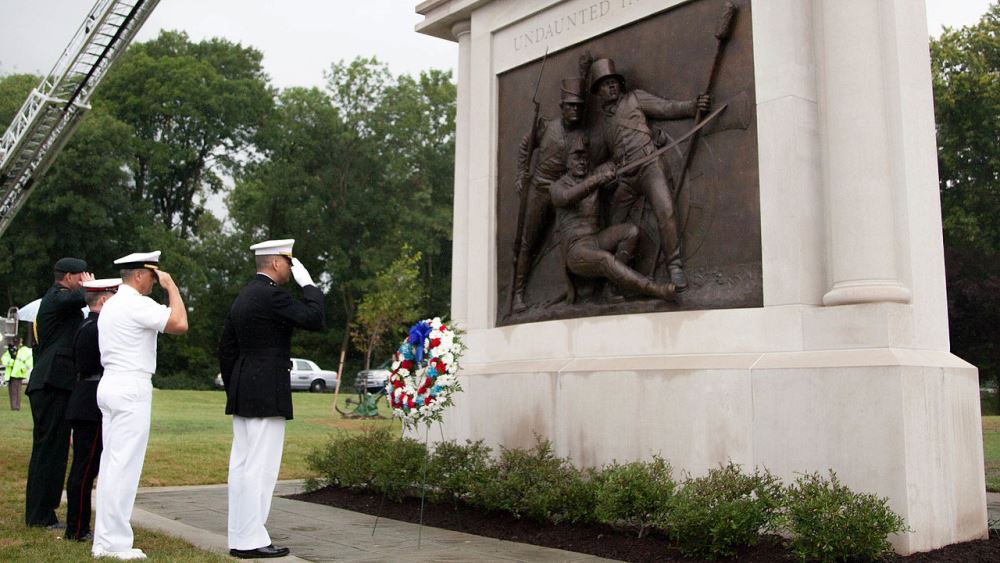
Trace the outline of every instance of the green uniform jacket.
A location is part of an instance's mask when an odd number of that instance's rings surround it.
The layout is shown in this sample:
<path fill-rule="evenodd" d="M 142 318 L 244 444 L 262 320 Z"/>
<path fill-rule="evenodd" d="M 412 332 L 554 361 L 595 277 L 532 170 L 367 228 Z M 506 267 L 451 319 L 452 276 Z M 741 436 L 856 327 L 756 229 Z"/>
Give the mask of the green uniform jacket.
<path fill-rule="evenodd" d="M 15 354 L 16 358 L 11 358 L 9 351 L 5 351 L 0 361 L 5 369 L 4 380 L 8 381 L 13 378 L 16 379 L 23 379 L 27 378 L 33 367 L 33 361 L 32 348 L 25 346 L 20 346 Z"/>
<path fill-rule="evenodd" d="M 47 385 L 69 391 L 73 389 L 75 383 L 73 342 L 75 334 L 84 317 L 82 309 L 86 304 L 82 288 L 74 291 L 56 282 L 47 292 L 40 303 L 35 322 L 35 327 L 38 343 L 35 352 L 37 361 L 27 388 L 28 394 Z"/>

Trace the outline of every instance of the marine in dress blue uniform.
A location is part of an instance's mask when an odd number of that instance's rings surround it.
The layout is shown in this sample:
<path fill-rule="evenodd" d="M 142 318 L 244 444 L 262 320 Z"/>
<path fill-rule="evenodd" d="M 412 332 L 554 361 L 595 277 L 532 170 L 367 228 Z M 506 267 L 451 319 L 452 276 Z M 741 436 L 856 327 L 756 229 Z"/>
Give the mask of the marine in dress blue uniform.
<path fill-rule="evenodd" d="M 90 312 L 77 331 L 74 341 L 74 359 L 77 377 L 77 381 L 70 397 L 66 417 L 72 429 L 73 460 L 66 485 L 68 503 L 65 538 L 83 541 L 91 539 L 90 528 L 92 512 L 91 491 L 99 470 L 102 450 L 101 427 L 101 413 L 97 403 L 97 390 L 103 371 L 98 340 L 98 317 L 105 301 L 113 295 L 121 282 L 120 277 L 83 282 L 85 297 Z"/>
<path fill-rule="evenodd" d="M 282 455 L 285 421 L 293 417 L 290 383 L 290 348 L 293 329 L 297 327 L 315 331 L 325 328 L 324 297 L 300 262 L 292 256 L 293 238 L 263 242 L 250 247 L 255 254 L 257 273 L 253 280 L 243 288 L 231 307 L 219 347 L 220 368 L 227 395 L 226 414 L 233 414 L 233 442 L 230 459 L 228 485 L 228 541 L 231 555 L 240 558 L 280 557 L 289 554 L 288 548 L 274 546 L 265 527 Z M 292 276 L 302 288 L 303 300 L 296 300 L 282 287 Z"/>

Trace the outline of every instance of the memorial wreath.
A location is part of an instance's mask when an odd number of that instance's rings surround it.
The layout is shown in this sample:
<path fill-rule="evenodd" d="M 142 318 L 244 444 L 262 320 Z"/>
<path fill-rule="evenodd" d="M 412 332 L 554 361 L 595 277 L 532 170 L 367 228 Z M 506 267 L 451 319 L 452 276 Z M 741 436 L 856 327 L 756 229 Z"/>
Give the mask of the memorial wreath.
<path fill-rule="evenodd" d="M 452 396 L 461 389 L 457 376 L 463 346 L 457 332 L 443 323 L 439 317 L 418 321 L 410 329 L 408 335 L 394 355 L 390 375 L 387 382 L 387 392 L 394 415 L 402 420 L 409 427 L 423 421 L 429 425 L 432 421 L 439 421 L 444 408 L 453 404 Z"/>

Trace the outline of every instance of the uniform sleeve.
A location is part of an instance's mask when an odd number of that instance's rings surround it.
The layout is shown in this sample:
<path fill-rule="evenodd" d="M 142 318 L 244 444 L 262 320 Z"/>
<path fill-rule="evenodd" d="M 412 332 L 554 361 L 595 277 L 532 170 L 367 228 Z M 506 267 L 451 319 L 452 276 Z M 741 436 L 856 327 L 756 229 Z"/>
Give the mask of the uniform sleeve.
<path fill-rule="evenodd" d="M 277 317 L 305 330 L 316 331 L 325 328 L 324 295 L 316 286 L 306 286 L 302 288 L 303 294 L 303 300 L 299 301 L 292 298 L 288 291 L 281 289 L 272 293 L 272 310 Z"/>
<path fill-rule="evenodd" d="M 170 309 L 145 296 L 140 299 L 136 300 L 130 313 L 133 320 L 142 327 L 155 330 L 160 333 L 163 333 L 170 315 Z"/>
<path fill-rule="evenodd" d="M 228 389 L 234 363 L 238 356 L 239 350 L 239 346 L 234 327 L 229 316 L 227 316 L 217 353 L 219 360 L 220 370 L 223 381 L 224 387 Z"/>
<path fill-rule="evenodd" d="M 644 91 L 640 90 L 634 90 L 633 92 L 643 113 L 648 117 L 655 119 L 678 119 L 692 117 L 694 116 L 696 107 L 694 102 L 690 101 L 677 101 L 664 99 Z"/>
<path fill-rule="evenodd" d="M 32 349 L 28 347 L 24 347 L 23 349 L 26 350 L 24 361 L 26 372 L 30 372 L 33 368 L 33 354 Z"/>
<path fill-rule="evenodd" d="M 3 355 L 0 359 L 0 364 L 1 362 L 5 369 L 9 369 L 13 362 L 13 360 L 10 355 L 8 350 Z"/>
<path fill-rule="evenodd" d="M 58 291 L 53 294 L 53 302 L 56 308 L 61 312 L 68 310 L 74 310 L 78 311 L 86 306 L 86 302 L 83 289 L 71 290 Z"/>

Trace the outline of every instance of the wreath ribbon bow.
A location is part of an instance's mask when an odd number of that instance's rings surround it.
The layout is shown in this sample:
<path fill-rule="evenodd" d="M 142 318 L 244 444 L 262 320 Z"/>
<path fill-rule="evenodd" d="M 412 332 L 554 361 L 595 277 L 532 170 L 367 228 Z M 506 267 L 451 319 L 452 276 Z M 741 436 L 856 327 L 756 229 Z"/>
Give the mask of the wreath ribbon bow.
<path fill-rule="evenodd" d="M 423 321 L 420 321 L 413 325 L 409 331 L 408 341 L 413 348 L 416 365 L 420 365 L 423 359 L 424 347 L 424 342 L 432 330 L 430 324 Z"/>

